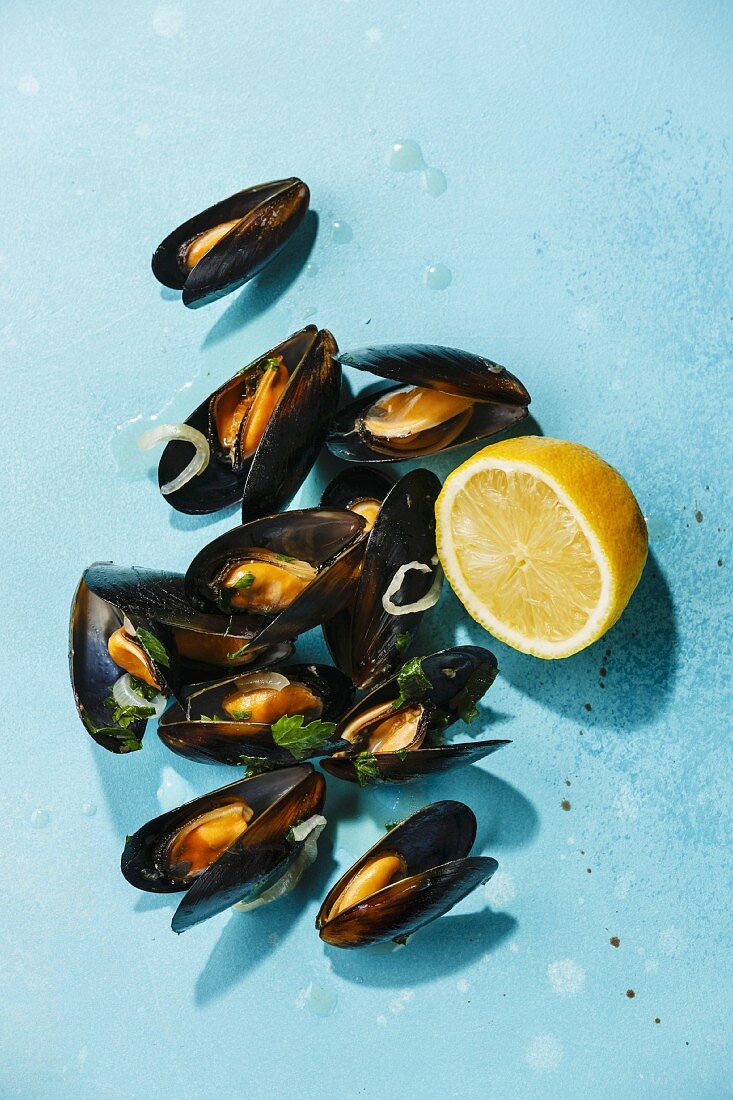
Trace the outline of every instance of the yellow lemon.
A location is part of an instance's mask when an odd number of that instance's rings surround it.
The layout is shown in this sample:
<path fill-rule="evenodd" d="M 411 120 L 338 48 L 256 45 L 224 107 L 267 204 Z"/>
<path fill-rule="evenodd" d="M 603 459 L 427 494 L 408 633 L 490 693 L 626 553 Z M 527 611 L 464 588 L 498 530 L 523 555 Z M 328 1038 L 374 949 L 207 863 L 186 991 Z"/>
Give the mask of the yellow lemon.
<path fill-rule="evenodd" d="M 436 504 L 438 553 L 447 579 L 470 615 L 495 636 L 518 650 L 544 658 L 568 657 L 596 641 L 619 618 L 640 578 L 647 555 L 647 527 L 631 488 L 617 471 L 584 445 L 544 437 L 524 436 L 489 445 L 449 474 Z"/>

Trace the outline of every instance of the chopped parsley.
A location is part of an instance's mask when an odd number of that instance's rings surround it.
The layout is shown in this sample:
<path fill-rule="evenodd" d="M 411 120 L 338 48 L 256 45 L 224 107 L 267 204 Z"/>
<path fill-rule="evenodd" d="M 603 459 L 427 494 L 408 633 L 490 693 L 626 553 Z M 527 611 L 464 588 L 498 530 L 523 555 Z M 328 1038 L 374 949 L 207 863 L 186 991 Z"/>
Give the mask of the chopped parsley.
<path fill-rule="evenodd" d="M 450 706 L 466 724 L 473 721 L 478 715 L 477 703 L 489 689 L 498 674 L 498 669 L 495 665 L 481 664 L 470 677 L 462 690 L 451 701 Z"/>
<path fill-rule="evenodd" d="M 111 693 L 104 701 L 104 705 L 112 710 L 112 720 L 116 725 L 118 733 L 120 729 L 126 730 L 136 721 L 140 719 L 146 719 L 155 716 L 155 708 L 144 706 L 137 707 L 129 706 L 119 706 Z"/>
<path fill-rule="evenodd" d="M 400 633 L 396 636 L 395 645 L 397 653 L 402 653 L 408 646 L 411 639 L 409 632 L 403 632 L 405 633 Z"/>
<path fill-rule="evenodd" d="M 385 824 L 385 830 L 389 832 L 402 823 L 399 821 L 391 821 L 386 823 Z"/>
<path fill-rule="evenodd" d="M 252 710 L 240 710 L 238 711 L 233 711 L 229 712 L 231 718 L 235 721 L 244 722 L 248 720 L 252 717 Z"/>
<path fill-rule="evenodd" d="M 200 722 L 209 723 L 222 722 L 226 720 L 219 716 L 215 714 L 212 716 L 208 716 L 204 714 L 200 714 L 196 720 Z"/>
<path fill-rule="evenodd" d="M 147 654 L 153 661 L 162 666 L 168 668 L 170 667 L 170 658 L 164 646 L 156 636 L 141 627 L 136 627 L 136 634 Z"/>
<path fill-rule="evenodd" d="M 402 749 L 395 750 L 395 754 L 402 762 L 410 752 L 410 748 L 404 748 Z"/>
<path fill-rule="evenodd" d="M 285 715 L 272 725 L 272 735 L 275 742 L 282 748 L 286 749 L 297 760 L 305 759 L 326 744 L 336 728 L 336 723 L 326 722 L 317 719 L 306 725 L 304 715 L 298 714 L 290 716 Z"/>
<path fill-rule="evenodd" d="M 250 572 L 245 572 L 234 584 L 228 587 L 236 589 L 246 589 L 252 586 L 255 580 L 255 575 Z"/>
<path fill-rule="evenodd" d="M 227 656 L 226 660 L 231 661 L 241 656 L 250 646 L 250 642 L 248 641 L 235 651 Z"/>
<path fill-rule="evenodd" d="M 287 563 L 292 562 L 298 560 L 294 557 L 283 553 L 278 553 L 275 555 L 277 560 L 282 561 Z"/>
<path fill-rule="evenodd" d="M 354 757 L 352 761 L 354 766 L 357 782 L 361 788 L 371 783 L 379 781 L 381 775 L 376 757 L 374 754 L 363 752 Z"/>
<path fill-rule="evenodd" d="M 150 685 L 128 673 L 129 677 L 129 686 L 132 691 L 148 701 L 154 700 L 159 693 L 157 688 Z"/>
<path fill-rule="evenodd" d="M 405 663 L 396 675 L 399 692 L 393 704 L 394 709 L 400 709 L 407 701 L 423 697 L 432 688 L 432 684 L 423 670 L 421 658 L 417 657 Z"/>
<path fill-rule="evenodd" d="M 243 754 L 240 758 L 240 763 L 245 769 L 246 778 L 250 778 L 277 769 L 280 765 L 263 757 L 257 757 Z"/>

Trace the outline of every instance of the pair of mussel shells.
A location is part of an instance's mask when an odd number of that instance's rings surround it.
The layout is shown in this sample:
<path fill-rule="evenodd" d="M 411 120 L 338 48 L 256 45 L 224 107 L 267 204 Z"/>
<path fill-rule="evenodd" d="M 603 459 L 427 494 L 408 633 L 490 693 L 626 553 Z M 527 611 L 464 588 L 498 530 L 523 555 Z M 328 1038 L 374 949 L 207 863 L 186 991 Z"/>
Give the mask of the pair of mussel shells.
<path fill-rule="evenodd" d="M 127 839 L 121 862 L 122 873 L 133 886 L 148 892 L 185 894 L 172 919 L 172 929 L 180 933 L 236 904 L 245 910 L 278 898 L 293 888 L 314 856 L 318 834 L 326 823 L 321 814 L 325 798 L 325 783 L 310 764 L 302 764 L 228 785 L 152 820 Z M 392 939 L 401 940 L 449 910 L 478 885 L 489 880 L 498 865 L 493 858 L 469 856 L 476 834 L 476 820 L 471 810 L 461 802 L 444 801 L 425 807 L 393 828 L 346 872 L 325 898 L 315 923 L 322 939 L 333 946 L 354 948 Z"/>

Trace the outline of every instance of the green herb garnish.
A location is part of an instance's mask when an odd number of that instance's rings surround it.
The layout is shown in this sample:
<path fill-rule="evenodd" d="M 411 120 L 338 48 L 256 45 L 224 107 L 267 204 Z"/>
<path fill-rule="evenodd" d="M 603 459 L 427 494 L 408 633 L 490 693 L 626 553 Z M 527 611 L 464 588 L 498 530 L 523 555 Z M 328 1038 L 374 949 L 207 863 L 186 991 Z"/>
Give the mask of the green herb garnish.
<path fill-rule="evenodd" d="M 278 553 L 275 555 L 277 560 L 282 561 L 287 563 L 292 562 L 298 560 L 294 557 L 283 553 Z"/>
<path fill-rule="evenodd" d="M 391 821 L 386 823 L 385 824 L 385 830 L 389 832 L 396 827 L 402 822 L 398 821 Z"/>
<path fill-rule="evenodd" d="M 478 716 L 478 709 L 476 705 L 493 683 L 498 673 L 498 669 L 495 665 L 483 664 L 471 675 L 463 689 L 451 700 L 450 706 L 467 725 Z"/>
<path fill-rule="evenodd" d="M 243 755 L 240 758 L 240 764 L 246 769 L 246 777 L 248 778 L 277 769 L 281 765 L 262 757 L 258 757 Z"/>
<path fill-rule="evenodd" d="M 402 653 L 408 646 L 412 637 L 408 631 L 404 633 L 399 633 L 396 637 L 395 646 L 398 653 Z"/>
<path fill-rule="evenodd" d="M 305 715 L 299 714 L 290 716 L 283 715 L 271 728 L 274 741 L 281 747 L 287 749 L 296 760 L 302 760 L 324 745 L 332 735 L 336 727 L 335 723 L 321 721 L 317 719 L 305 726 Z"/>
<path fill-rule="evenodd" d="M 151 659 L 161 666 L 168 668 L 170 667 L 170 658 L 164 646 L 157 637 L 139 626 L 136 630 L 136 634 L 146 652 Z"/>
<path fill-rule="evenodd" d="M 242 710 L 240 711 L 230 711 L 230 717 L 235 721 L 244 722 L 249 720 L 252 716 L 252 710 Z"/>
<path fill-rule="evenodd" d="M 282 364 L 282 359 L 279 357 L 268 357 L 262 365 L 262 370 L 278 370 Z"/>
<path fill-rule="evenodd" d="M 216 715 L 208 716 L 204 714 L 200 714 L 196 720 L 196 721 L 208 723 L 217 722 L 222 722 L 226 720 L 221 717 Z"/>
<path fill-rule="evenodd" d="M 243 654 L 250 646 L 250 642 L 248 641 L 238 649 L 234 652 L 227 656 L 226 660 L 231 661 L 237 658 Z"/>
<path fill-rule="evenodd" d="M 410 748 L 404 748 L 402 749 L 395 750 L 395 754 L 402 762 L 410 752 Z"/>
<path fill-rule="evenodd" d="M 146 719 L 155 716 L 155 708 L 144 706 L 137 707 L 129 706 L 120 707 L 112 694 L 104 700 L 104 705 L 112 709 L 112 720 L 116 725 L 117 733 L 120 729 L 127 730 L 132 723 L 139 719 Z"/>
<path fill-rule="evenodd" d="M 394 709 L 398 709 L 410 700 L 423 697 L 426 693 L 432 689 L 432 684 L 423 670 L 421 658 L 416 657 L 404 664 L 396 675 L 399 693 L 393 704 Z"/>
<path fill-rule="evenodd" d="M 255 575 L 250 572 L 245 572 L 234 584 L 228 587 L 236 589 L 246 589 L 252 586 L 255 580 Z"/>
<path fill-rule="evenodd" d="M 375 755 L 367 752 L 362 752 L 352 759 L 358 784 L 362 787 L 379 780 L 381 776 L 377 760 Z"/>
<path fill-rule="evenodd" d="M 159 693 L 158 689 L 133 676 L 134 675 L 128 674 L 129 678 L 129 686 L 132 691 L 148 701 L 153 700 Z"/>

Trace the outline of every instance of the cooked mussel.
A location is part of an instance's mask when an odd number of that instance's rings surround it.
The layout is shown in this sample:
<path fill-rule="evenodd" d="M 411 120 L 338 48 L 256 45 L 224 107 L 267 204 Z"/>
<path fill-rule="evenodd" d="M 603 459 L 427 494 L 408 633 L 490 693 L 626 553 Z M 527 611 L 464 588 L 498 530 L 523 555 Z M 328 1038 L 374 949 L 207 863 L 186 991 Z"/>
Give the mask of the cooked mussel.
<path fill-rule="evenodd" d="M 244 520 L 257 518 L 286 508 L 305 478 L 326 438 L 329 423 L 339 401 L 341 369 L 334 357 L 337 347 L 331 334 L 309 325 L 255 360 L 212 393 L 184 423 L 208 443 L 208 462 L 187 480 L 185 472 L 191 459 L 191 444 L 175 438 L 167 444 L 159 463 L 159 483 L 166 500 L 177 510 L 191 514 L 211 513 L 242 500 Z M 173 484 L 180 485 L 173 492 L 167 489 Z"/>
<path fill-rule="evenodd" d="M 489 650 L 473 646 L 459 646 L 406 662 L 397 674 L 379 685 L 360 700 L 340 721 L 333 736 L 342 738 L 336 751 L 321 761 L 323 769 L 339 778 L 365 785 L 380 782 L 401 782 L 479 760 L 511 742 L 504 740 L 490 740 L 444 743 L 444 732 L 459 719 L 469 724 L 478 714 L 476 705 L 494 681 L 498 671 L 495 657 Z"/>
<path fill-rule="evenodd" d="M 372 468 L 346 470 L 337 476 L 324 493 L 322 504 L 346 507 L 365 517 L 369 525 L 361 566 L 350 602 L 338 615 L 324 623 L 324 634 L 336 664 L 349 674 L 360 689 L 366 689 L 393 672 L 400 664 L 424 612 L 438 600 L 442 578 L 436 558 L 435 525 L 435 502 L 440 491 L 440 480 L 428 470 L 412 470 L 394 485 Z"/>
<path fill-rule="evenodd" d="M 393 939 L 404 942 L 405 938 L 448 911 L 478 886 L 488 881 L 499 865 L 492 857 L 468 856 L 476 836 L 476 819 L 470 808 L 461 802 L 445 800 L 425 807 L 395 826 L 355 863 L 328 893 L 316 918 L 316 926 L 323 940 L 335 947 L 355 948 Z"/>
<path fill-rule="evenodd" d="M 259 272 L 284 246 L 305 217 L 309 203 L 309 189 L 300 179 L 290 178 L 250 187 L 223 200 L 186 221 L 166 237 L 157 248 L 152 259 L 152 270 L 158 281 L 173 289 L 182 290 L 183 305 L 192 306 L 243 284 Z"/>
<path fill-rule="evenodd" d="M 330 749 L 337 722 L 353 702 L 354 689 L 349 679 L 334 667 L 313 665 L 278 665 L 196 687 L 187 692 L 185 702 L 171 706 L 158 726 L 158 734 L 165 744 L 176 753 L 200 761 L 245 766 L 253 771 L 292 764 L 294 760 L 317 757 Z"/>
<path fill-rule="evenodd" d="M 395 461 L 426 456 L 484 438 L 509 428 L 527 415 L 530 395 L 520 381 L 503 367 L 481 356 L 454 349 L 429 345 L 389 345 L 340 354 L 341 364 L 396 380 L 396 384 L 353 401 L 335 417 L 327 443 L 333 453 L 346 460 L 370 463 Z"/>
<path fill-rule="evenodd" d="M 313 835 L 326 823 L 320 815 L 325 799 L 325 781 L 308 763 L 234 782 L 150 821 L 126 840 L 121 862 L 122 875 L 140 890 L 159 893 L 186 892 L 172 919 L 172 929 L 180 933 L 239 902 L 247 904 L 281 894 L 294 885 L 304 861 L 295 866 L 303 854 L 312 857 Z"/>
<path fill-rule="evenodd" d="M 270 645 L 294 638 L 338 612 L 349 598 L 354 572 L 358 567 L 365 526 L 365 520 L 354 513 L 329 509 L 303 509 L 266 517 L 240 526 L 214 540 L 195 557 L 185 576 L 185 592 L 191 604 L 219 623 L 218 632 L 248 635 L 256 646 Z"/>

